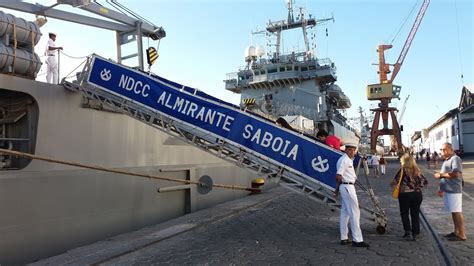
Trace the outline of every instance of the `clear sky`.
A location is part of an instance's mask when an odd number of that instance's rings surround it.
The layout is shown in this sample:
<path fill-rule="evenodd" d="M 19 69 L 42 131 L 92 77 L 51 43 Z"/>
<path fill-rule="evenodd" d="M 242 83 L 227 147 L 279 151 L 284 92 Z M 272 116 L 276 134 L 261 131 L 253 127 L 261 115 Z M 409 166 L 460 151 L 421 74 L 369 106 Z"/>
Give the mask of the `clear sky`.
<path fill-rule="evenodd" d="M 216 97 L 235 103 L 239 103 L 240 95 L 225 91 L 223 81 L 228 73 L 237 71 L 244 63 L 243 56 L 245 48 L 252 43 L 265 45 L 263 38 L 251 37 L 251 30 L 264 28 L 268 20 L 278 20 L 287 18 L 286 0 L 148 0 L 144 1 L 118 1 L 155 24 L 165 28 L 168 36 L 161 41 L 159 49 L 160 57 L 151 70 L 157 74 L 174 81 L 200 89 Z M 472 84 L 474 55 L 473 44 L 473 0 L 432 0 L 399 74 L 394 83 L 402 86 L 401 99 L 393 101 L 400 109 L 405 98 L 410 94 L 402 124 L 406 130 L 402 133 L 405 144 L 409 134 L 427 127 L 448 111 L 458 105 L 461 94 L 462 84 Z M 343 0 L 296 0 L 295 7 L 303 7 L 316 18 L 335 16 L 335 21 L 321 26 L 317 29 L 316 54 L 319 58 L 330 58 L 337 66 L 338 84 L 351 99 L 352 105 L 347 115 L 354 118 L 360 105 L 368 115 L 377 102 L 369 102 L 366 97 L 365 85 L 378 82 L 377 67 L 372 64 L 377 62 L 376 44 L 391 42 L 405 20 L 406 23 L 393 43 L 394 47 L 386 53 L 388 63 L 395 63 L 423 0 L 367 0 L 363 1 Z M 115 33 L 57 20 L 51 19 L 42 29 L 43 37 L 37 49 L 43 51 L 47 40 L 47 32 L 54 31 L 58 34 L 57 45 L 64 46 L 64 52 L 72 56 L 78 57 L 96 53 L 108 58 L 115 58 Z M 81 63 L 82 59 L 72 59 L 62 56 L 61 76 L 68 74 L 73 68 Z M 284 37 L 286 51 L 298 48 L 302 49 L 302 38 L 290 35 Z M 30 20 L 34 19 L 34 15 L 2 10 Z M 34 1 L 44 4 L 52 1 Z M 73 10 L 69 7 L 60 7 L 64 10 Z M 150 45 L 156 47 L 156 42 L 150 41 Z M 37 79 L 44 80 L 44 74 Z M 327 27 L 328 36 L 324 35 Z M 137 64 L 131 60 L 130 65 Z M 145 38 L 144 45 L 149 43 Z M 106 5 L 105 1 L 98 1 Z"/>

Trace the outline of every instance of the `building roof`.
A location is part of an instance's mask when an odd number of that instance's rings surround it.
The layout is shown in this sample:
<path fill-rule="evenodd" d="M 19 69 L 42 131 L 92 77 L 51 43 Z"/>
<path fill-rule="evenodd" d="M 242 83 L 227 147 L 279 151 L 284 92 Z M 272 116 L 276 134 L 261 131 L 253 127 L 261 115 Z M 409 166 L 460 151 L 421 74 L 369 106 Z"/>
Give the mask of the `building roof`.
<path fill-rule="evenodd" d="M 452 118 L 460 112 L 459 108 L 454 108 L 449 111 L 441 117 L 434 123 L 430 126 L 428 128 L 429 131 L 436 127 L 445 121 L 451 118 Z"/>
<path fill-rule="evenodd" d="M 445 121 L 450 118 L 452 118 L 456 115 L 461 112 L 465 113 L 470 112 L 474 112 L 474 93 L 471 92 L 474 90 L 474 88 L 473 84 L 467 84 L 463 86 L 459 104 L 457 108 L 452 109 L 445 114 L 430 126 L 427 129 L 430 131 L 437 126 Z"/>
<path fill-rule="evenodd" d="M 421 131 L 415 131 L 413 135 L 412 134 L 411 139 L 412 143 L 421 138 Z"/>
<path fill-rule="evenodd" d="M 467 108 L 471 107 L 474 103 L 474 95 L 472 92 L 474 88 L 473 84 L 468 84 L 463 86 L 462 93 L 460 99 L 460 101 L 458 107 L 462 113 L 462 110 L 463 112 L 465 108 Z"/>
<path fill-rule="evenodd" d="M 474 89 L 474 84 L 465 84 L 464 87 L 468 89 L 468 90 L 472 92 Z"/>

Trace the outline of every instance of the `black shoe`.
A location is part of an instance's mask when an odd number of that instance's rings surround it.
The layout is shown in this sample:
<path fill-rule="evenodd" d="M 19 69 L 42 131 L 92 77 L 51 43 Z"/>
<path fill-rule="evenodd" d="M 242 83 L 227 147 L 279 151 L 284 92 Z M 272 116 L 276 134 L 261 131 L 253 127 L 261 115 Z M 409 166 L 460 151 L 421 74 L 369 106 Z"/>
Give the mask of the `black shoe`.
<path fill-rule="evenodd" d="M 449 238 L 455 237 L 457 235 L 453 232 L 450 233 L 446 235 L 444 235 L 444 237 Z"/>
<path fill-rule="evenodd" d="M 446 240 L 451 241 L 465 241 L 468 239 L 464 239 L 460 237 L 457 235 L 453 236 L 455 237 L 451 237 Z"/>
<path fill-rule="evenodd" d="M 350 244 L 353 242 L 349 239 L 344 239 L 346 240 L 341 240 L 340 244 L 341 242 L 341 245 L 345 245 Z"/>
<path fill-rule="evenodd" d="M 411 238 L 411 232 L 410 231 L 406 231 L 402 237 L 404 239 L 409 240 L 407 239 Z"/>
<path fill-rule="evenodd" d="M 370 245 L 364 242 L 352 242 L 352 246 L 355 247 L 364 247 L 368 248 L 369 246 Z"/>

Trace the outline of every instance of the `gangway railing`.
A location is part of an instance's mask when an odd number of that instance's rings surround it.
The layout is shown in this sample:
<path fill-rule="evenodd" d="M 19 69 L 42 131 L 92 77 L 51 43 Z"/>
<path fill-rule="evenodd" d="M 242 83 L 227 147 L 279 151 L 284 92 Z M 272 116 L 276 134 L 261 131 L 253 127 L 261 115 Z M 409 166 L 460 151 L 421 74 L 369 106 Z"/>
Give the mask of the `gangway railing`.
<path fill-rule="evenodd" d="M 342 153 L 317 142 L 306 136 L 278 126 L 274 122 L 243 110 L 238 107 L 208 95 L 203 92 L 165 79 L 161 77 L 123 66 L 94 55 L 88 59 L 82 72 L 77 75 L 77 80 L 72 82 L 63 80 L 62 85 L 69 90 L 77 91 L 107 107 L 132 117 L 182 140 L 187 143 L 241 167 L 284 181 L 286 187 L 309 196 L 332 207 L 340 207 L 333 195 L 335 188 L 336 163 Z M 383 211 L 378 204 L 374 204 L 375 210 L 365 207 L 372 215 L 378 226 L 385 228 L 387 220 Z"/>

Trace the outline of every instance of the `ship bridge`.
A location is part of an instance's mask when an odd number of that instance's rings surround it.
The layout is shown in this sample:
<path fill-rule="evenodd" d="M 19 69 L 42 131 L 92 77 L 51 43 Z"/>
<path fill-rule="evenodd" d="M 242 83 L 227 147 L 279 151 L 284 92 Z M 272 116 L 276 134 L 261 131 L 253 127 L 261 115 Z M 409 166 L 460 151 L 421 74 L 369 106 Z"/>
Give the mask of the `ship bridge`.
<path fill-rule="evenodd" d="M 269 89 L 282 86 L 289 86 L 297 84 L 301 84 L 304 80 L 316 79 L 323 84 L 335 82 L 337 80 L 335 64 L 329 59 L 310 59 L 299 61 L 296 54 L 280 56 L 279 60 L 271 59 L 261 59 L 253 64 L 250 68 L 227 74 L 225 82 L 225 88 L 235 93 L 240 93 L 246 89 Z"/>

